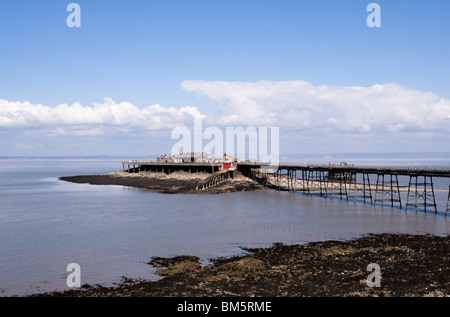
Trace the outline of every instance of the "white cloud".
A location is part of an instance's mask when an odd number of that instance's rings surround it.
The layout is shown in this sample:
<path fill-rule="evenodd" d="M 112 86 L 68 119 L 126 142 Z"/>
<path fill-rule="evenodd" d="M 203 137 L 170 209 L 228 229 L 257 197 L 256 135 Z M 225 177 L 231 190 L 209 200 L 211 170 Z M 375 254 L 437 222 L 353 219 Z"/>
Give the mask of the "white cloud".
<path fill-rule="evenodd" d="M 175 143 L 170 138 L 170 132 L 166 131 L 178 126 L 192 127 L 195 118 L 204 118 L 203 129 L 209 126 L 226 127 L 280 127 L 280 151 L 334 152 L 347 151 L 440 151 L 449 147 L 450 117 L 450 101 L 435 94 L 407 88 L 395 83 L 378 84 L 368 87 L 351 87 L 316 85 L 303 81 L 273 81 L 239 82 L 188 80 L 181 83 L 182 89 L 209 98 L 217 110 L 207 117 L 195 106 L 175 108 L 156 105 L 140 108 L 129 102 L 116 102 L 108 98 L 102 102 L 87 106 L 76 103 L 71 105 L 63 104 L 53 107 L 27 102 L 14 102 L 0 99 L 0 133 L 10 136 L 2 139 L 2 147 L 6 152 L 12 147 L 18 148 L 21 144 L 44 144 L 46 151 L 54 151 L 69 142 L 71 147 L 78 146 L 80 151 L 95 152 L 106 150 L 123 152 L 124 147 L 138 151 L 147 151 L 146 146 L 153 151 L 157 145 L 163 151 Z"/>
<path fill-rule="evenodd" d="M 38 131 L 38 134 L 42 132 L 44 132 L 46 136 L 52 137 L 67 136 L 96 136 L 103 135 L 104 133 L 103 129 L 99 128 L 80 127 L 76 127 L 72 129 L 68 128 L 64 128 L 58 127 L 58 128 L 50 130 L 51 131 Z M 30 132 L 25 134 L 30 135 Z"/>
<path fill-rule="evenodd" d="M 0 99 L 0 127 L 15 127 L 38 128 L 45 126 L 52 126 L 51 135 L 101 135 L 103 126 L 113 127 L 125 133 L 137 127 L 152 130 L 170 129 L 182 125 L 191 126 L 195 117 L 205 119 L 205 125 L 218 126 L 277 126 L 287 130 L 311 130 L 350 133 L 368 133 L 384 131 L 395 133 L 402 131 L 448 130 L 450 126 L 450 100 L 438 96 L 434 94 L 406 88 L 396 83 L 379 84 L 368 87 L 346 87 L 322 85 L 316 86 L 304 81 L 275 81 L 237 82 L 189 80 L 182 82 L 183 90 L 208 97 L 217 107 L 216 113 L 208 117 L 204 115 L 195 107 L 167 108 L 156 104 L 141 109 L 128 102 L 117 103 L 108 97 L 103 104 L 95 103 L 91 106 L 84 106 L 78 103 L 70 105 L 64 104 L 53 107 L 25 102 L 13 102 Z"/>
<path fill-rule="evenodd" d="M 145 108 L 141 109 L 128 102 L 115 103 L 112 99 L 106 98 L 103 104 L 95 103 L 92 107 L 84 106 L 78 103 L 70 105 L 62 104 L 55 107 L 51 107 L 39 104 L 32 104 L 28 102 L 11 102 L 6 100 L 0 99 L 0 127 L 36 127 L 50 125 L 61 125 L 116 126 L 121 128 L 128 127 L 138 127 L 152 130 L 156 129 L 169 129 L 179 125 L 189 124 L 197 117 L 204 118 L 196 107 L 184 107 L 177 109 L 172 107 L 166 108 L 159 105 L 152 105 Z M 102 133 L 98 129 L 85 129 L 78 131 L 71 131 L 75 134 L 84 135 L 97 135 Z M 60 127 L 54 132 L 59 135 L 64 134 L 64 129 Z"/>
<path fill-rule="evenodd" d="M 316 86 L 304 81 L 274 81 L 240 82 L 189 80 L 182 82 L 182 88 L 188 92 L 194 92 L 200 95 L 208 97 L 217 107 L 218 111 L 217 115 L 209 119 L 216 124 L 223 125 L 234 125 L 277 126 L 295 130 L 317 129 L 321 130 L 325 129 L 337 132 L 379 132 L 383 131 L 396 132 L 407 130 L 414 131 L 444 129 L 448 130 L 450 126 L 450 100 L 442 98 L 434 94 L 406 88 L 396 83 L 378 84 L 368 87 L 346 87 L 322 85 Z"/>

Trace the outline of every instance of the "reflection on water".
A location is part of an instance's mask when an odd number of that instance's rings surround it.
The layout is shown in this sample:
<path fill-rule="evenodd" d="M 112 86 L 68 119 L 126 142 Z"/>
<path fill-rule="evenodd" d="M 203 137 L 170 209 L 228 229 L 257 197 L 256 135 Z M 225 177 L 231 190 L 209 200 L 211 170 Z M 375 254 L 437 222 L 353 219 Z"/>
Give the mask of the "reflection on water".
<path fill-rule="evenodd" d="M 158 194 L 120 186 L 95 186 L 57 181 L 58 176 L 104 173 L 120 168 L 120 160 L 0 160 L 0 295 L 7 296 L 66 288 L 67 264 L 74 262 L 80 264 L 82 283 L 100 283 L 108 285 L 124 276 L 139 278 L 156 278 L 151 267 L 145 264 L 151 257 L 160 256 L 166 257 L 185 254 L 199 256 L 206 263 L 209 258 L 242 253 L 241 247 L 269 246 L 276 242 L 289 244 L 328 239 L 347 239 L 370 233 L 390 232 L 448 234 L 450 227 L 449 220 L 440 214 L 418 212 L 396 208 L 385 207 L 381 208 L 359 202 L 355 203 L 337 199 L 328 199 L 284 192 L 265 191 L 234 193 L 215 195 L 174 195 Z M 438 205 L 446 202 L 447 197 L 438 197 Z"/>

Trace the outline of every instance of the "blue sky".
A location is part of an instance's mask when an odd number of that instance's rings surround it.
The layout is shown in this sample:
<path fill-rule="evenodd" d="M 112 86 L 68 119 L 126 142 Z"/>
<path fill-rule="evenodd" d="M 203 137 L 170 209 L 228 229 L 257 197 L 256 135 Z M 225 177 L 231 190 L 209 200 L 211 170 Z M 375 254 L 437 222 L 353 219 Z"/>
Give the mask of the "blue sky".
<path fill-rule="evenodd" d="M 227 125 L 280 126 L 280 153 L 394 152 L 444 151 L 449 148 L 450 98 L 450 2 L 445 0 L 417 1 L 307 0 L 284 1 L 222 0 L 136 0 L 122 1 L 0 0 L 0 156 L 17 155 L 143 155 L 169 151 L 174 141 L 170 139 L 170 132 L 177 123 L 190 125 L 194 115 L 202 115 L 207 124 L 222 127 Z M 69 28 L 66 24 L 67 4 L 77 2 L 81 8 L 81 28 Z M 377 2 L 381 9 L 381 28 L 368 28 L 366 5 Z M 145 115 L 139 111 L 155 105 L 147 114 L 147 127 L 126 115 L 134 111 L 137 117 Z M 75 118 L 73 104 L 78 104 L 84 116 L 72 121 L 65 117 Z M 103 114 L 115 107 L 115 120 Z M 348 87 L 358 87 L 358 93 L 348 93 Z M 55 114 L 54 109 L 63 104 L 69 105 Z M 95 112 L 95 104 L 104 106 Z"/>

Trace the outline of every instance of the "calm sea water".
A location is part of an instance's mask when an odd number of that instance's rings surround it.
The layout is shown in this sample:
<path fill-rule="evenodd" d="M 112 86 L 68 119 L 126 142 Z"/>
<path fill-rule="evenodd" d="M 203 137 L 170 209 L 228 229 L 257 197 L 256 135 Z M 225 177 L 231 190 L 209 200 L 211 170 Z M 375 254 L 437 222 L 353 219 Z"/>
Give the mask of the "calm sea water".
<path fill-rule="evenodd" d="M 211 258 L 242 253 L 242 247 L 269 246 L 277 242 L 291 244 L 330 239 L 348 239 L 371 233 L 383 232 L 448 234 L 450 230 L 450 217 L 443 217 L 448 194 L 437 193 L 439 215 L 387 207 L 374 207 L 368 204 L 272 191 L 263 191 L 208 195 L 167 195 L 119 186 L 100 186 L 62 182 L 57 177 L 84 174 L 104 174 L 121 168 L 120 159 L 0 159 L 0 296 L 17 296 L 46 291 L 67 289 L 66 281 L 67 275 L 66 268 L 69 263 L 78 263 L 81 268 L 81 283 L 109 285 L 120 280 L 124 276 L 136 278 L 156 279 L 153 268 L 144 263 L 155 256 L 197 255 L 206 263 Z M 449 166 L 448 159 L 358 159 L 346 158 L 348 162 L 365 165 Z M 435 188 L 448 189 L 449 179 L 435 179 Z M 323 158 L 322 162 L 328 163 L 329 158 Z M 296 160 L 303 163 L 303 157 Z"/>

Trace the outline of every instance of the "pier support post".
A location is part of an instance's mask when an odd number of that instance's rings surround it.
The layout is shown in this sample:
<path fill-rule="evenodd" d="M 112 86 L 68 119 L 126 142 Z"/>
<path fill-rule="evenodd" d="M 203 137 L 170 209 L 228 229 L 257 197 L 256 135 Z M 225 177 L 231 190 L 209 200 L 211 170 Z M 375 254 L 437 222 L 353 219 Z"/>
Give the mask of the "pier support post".
<path fill-rule="evenodd" d="M 427 211 L 427 207 L 434 207 L 435 213 L 437 213 L 437 207 L 435 199 L 434 188 L 432 176 L 422 175 L 410 175 L 405 211 L 406 212 L 408 207 L 414 207 L 417 213 L 419 206 L 423 206 L 425 212 Z M 423 176 L 423 182 L 420 184 L 418 180 L 419 176 Z M 414 198 L 414 203 L 409 203 L 410 198 Z M 430 185 L 429 189 L 427 189 L 427 185 Z M 429 178 L 429 182 L 427 182 L 427 178 Z M 448 201 L 447 203 L 447 209 L 448 207 Z M 413 186 L 413 191 L 411 190 Z"/>
<path fill-rule="evenodd" d="M 280 190 L 280 169 L 277 169 L 276 174 L 276 187 L 279 192 Z"/>
<path fill-rule="evenodd" d="M 323 188 L 325 193 L 324 198 L 327 198 L 328 192 L 328 183 L 325 175 L 326 175 L 324 170 L 322 170 L 320 171 L 320 175 L 321 189 L 322 187 Z M 322 189 L 321 190 L 322 193 Z"/>
<path fill-rule="evenodd" d="M 450 200 L 450 186 L 449 184 L 449 189 L 448 198 L 446 206 L 445 217 L 447 217 L 447 213 L 449 210 L 449 206 L 450 208 L 449 204 Z"/>
<path fill-rule="evenodd" d="M 303 193 L 309 194 L 308 179 L 307 171 L 303 169 L 302 170 L 302 189 Z"/>
<path fill-rule="evenodd" d="M 319 189 L 319 195 L 322 196 L 323 196 L 323 188 L 322 171 L 320 170 L 316 170 L 316 185 L 318 181 Z"/>
<path fill-rule="evenodd" d="M 292 189 L 295 194 L 297 182 L 297 177 L 296 170 L 292 170 Z"/>
<path fill-rule="evenodd" d="M 394 206 L 394 202 L 398 202 L 399 203 L 399 207 L 402 208 L 402 204 L 401 200 L 399 184 L 398 180 L 398 176 L 397 174 L 393 175 L 391 173 L 390 178 L 390 182 L 391 200 L 391 204 L 392 208 Z"/>
<path fill-rule="evenodd" d="M 341 200 L 343 195 L 347 196 L 346 197 L 347 202 L 348 200 L 348 196 L 346 182 L 345 175 L 347 175 L 343 171 L 339 173 L 339 195 Z"/>
<path fill-rule="evenodd" d="M 319 195 L 322 195 L 322 190 L 321 186 L 320 177 L 318 172 L 319 171 L 310 169 L 308 172 L 307 181 L 307 188 L 308 194 L 313 194 L 312 191 L 317 190 L 319 190 Z"/>
<path fill-rule="evenodd" d="M 353 199 L 355 205 L 356 203 L 357 193 L 358 189 L 356 179 L 356 172 L 350 172 L 350 177 L 349 190 L 352 190 L 353 192 Z"/>
<path fill-rule="evenodd" d="M 384 186 L 384 174 L 377 174 L 377 181 L 375 191 L 374 208 L 378 200 L 380 200 L 378 197 L 380 182 L 380 176 L 381 178 L 381 186 L 385 187 Z M 384 202 L 384 194 L 382 194 L 381 197 L 381 205 L 383 208 Z M 383 189 L 384 191 L 384 188 Z"/>
<path fill-rule="evenodd" d="M 390 197 L 388 199 L 391 203 L 391 207 L 394 207 L 394 203 L 397 201 L 402 209 L 402 206 L 399 185 L 398 180 L 398 176 L 395 174 L 389 174 L 390 180 L 387 184 L 385 177 L 387 175 L 383 174 L 377 174 L 377 181 L 375 193 L 374 206 L 376 205 L 376 202 L 381 200 L 381 207 L 383 207 L 386 194 Z"/>
<path fill-rule="evenodd" d="M 364 203 L 366 202 L 366 198 L 370 198 L 370 202 L 372 205 L 373 201 L 372 196 L 372 192 L 370 182 L 369 173 L 363 173 L 363 177 L 364 195 Z M 366 195 L 366 182 L 368 186 L 368 190 L 369 196 Z"/>
<path fill-rule="evenodd" d="M 296 174 L 294 169 L 287 169 L 287 183 L 288 191 L 291 193 L 295 192 L 295 186 L 296 178 Z"/>
<path fill-rule="evenodd" d="M 312 191 L 314 187 L 313 188 L 314 182 L 313 184 L 314 175 L 314 171 L 309 169 L 307 179 L 306 186 L 308 189 L 308 194 L 310 194 L 312 195 L 311 191 Z"/>
<path fill-rule="evenodd" d="M 354 202 L 356 202 L 357 197 L 363 199 L 364 203 L 368 202 L 365 200 L 370 199 L 370 204 L 373 204 L 371 189 L 370 181 L 368 172 L 363 172 L 362 175 L 362 183 L 360 184 L 357 183 L 357 173 L 352 171 L 351 176 L 351 181 L 350 186 L 353 191 L 354 198 Z M 356 193 L 360 192 L 363 194 L 358 194 Z"/>

